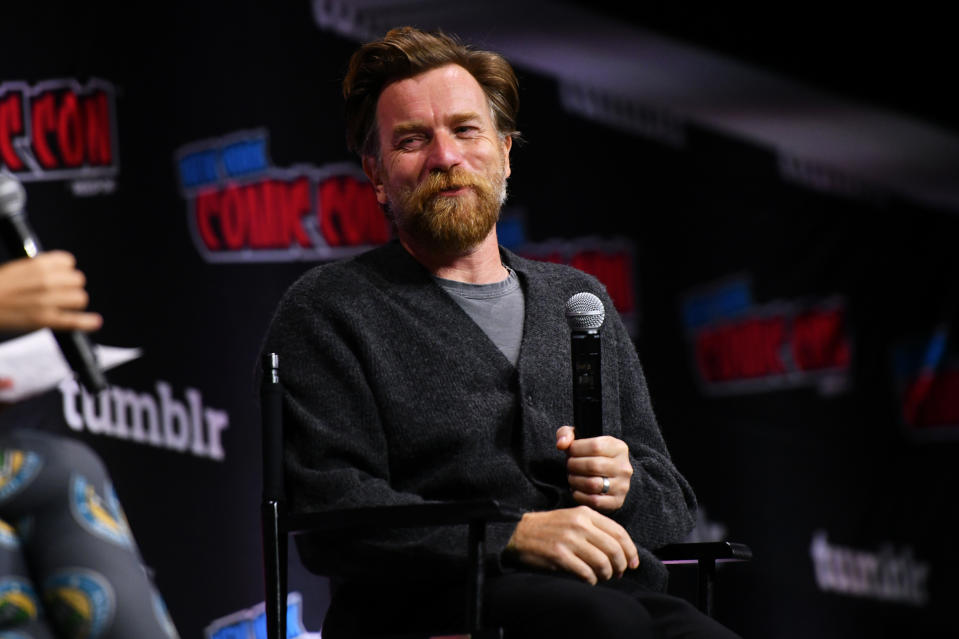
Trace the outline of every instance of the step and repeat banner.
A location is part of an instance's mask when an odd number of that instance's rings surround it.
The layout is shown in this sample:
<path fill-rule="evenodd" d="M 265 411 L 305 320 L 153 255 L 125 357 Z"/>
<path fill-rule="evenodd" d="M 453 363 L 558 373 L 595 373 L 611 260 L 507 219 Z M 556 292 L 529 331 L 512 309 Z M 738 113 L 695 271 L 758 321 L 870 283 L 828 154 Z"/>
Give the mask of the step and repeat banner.
<path fill-rule="evenodd" d="M 499 231 L 504 243 L 526 256 L 572 264 L 603 280 L 636 340 L 667 442 L 703 504 L 694 539 L 737 539 L 754 547 L 755 561 L 721 569 L 718 617 L 747 637 L 938 637 L 957 632 L 951 609 L 955 594 L 959 412 L 959 351 L 953 338 L 959 294 L 956 212 L 927 210 L 874 186 L 853 189 L 767 151 L 681 122 L 670 141 L 629 133 L 564 110 L 563 89 L 555 80 L 520 69 L 523 105 L 519 123 L 527 142 L 513 149 L 510 196 Z M 0 25 L 0 168 L 26 185 L 28 215 L 44 246 L 72 251 L 88 279 L 92 308 L 106 317 L 95 343 L 141 350 L 139 357 L 108 372 L 112 388 L 94 397 L 71 380 L 0 412 L 0 428 L 32 427 L 84 441 L 103 458 L 140 548 L 182 638 L 247 639 L 263 636 L 263 594 L 258 516 L 260 461 L 258 412 L 253 377 L 262 336 L 284 288 L 312 265 L 352 255 L 389 239 L 390 233 L 357 161 L 345 149 L 339 84 L 355 43 L 317 26 L 308 3 L 194 3 L 176 0 L 137 18 L 128 7 L 19 9 Z M 289 637 L 317 636 L 328 599 L 327 584 L 301 570 L 292 551 Z"/>

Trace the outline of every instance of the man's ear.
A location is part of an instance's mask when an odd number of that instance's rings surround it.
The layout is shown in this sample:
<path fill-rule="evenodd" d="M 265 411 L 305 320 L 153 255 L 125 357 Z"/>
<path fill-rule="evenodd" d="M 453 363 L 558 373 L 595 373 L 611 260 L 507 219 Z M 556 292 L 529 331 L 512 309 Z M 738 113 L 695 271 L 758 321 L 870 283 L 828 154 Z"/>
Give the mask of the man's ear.
<path fill-rule="evenodd" d="M 361 159 L 364 172 L 372 184 L 378 202 L 382 205 L 386 204 L 387 200 L 385 188 L 383 181 L 385 176 L 383 176 L 378 159 L 374 156 L 365 156 Z"/>
<path fill-rule="evenodd" d="M 503 141 L 504 145 L 504 149 L 505 177 L 508 178 L 511 173 L 510 161 L 509 156 L 512 144 L 512 136 L 506 135 Z"/>

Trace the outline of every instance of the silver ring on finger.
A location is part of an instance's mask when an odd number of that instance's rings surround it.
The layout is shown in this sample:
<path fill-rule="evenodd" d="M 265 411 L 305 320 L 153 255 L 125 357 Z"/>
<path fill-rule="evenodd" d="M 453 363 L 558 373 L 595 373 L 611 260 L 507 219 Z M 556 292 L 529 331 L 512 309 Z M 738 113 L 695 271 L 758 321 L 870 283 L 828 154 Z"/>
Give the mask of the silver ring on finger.
<path fill-rule="evenodd" d="M 610 482 L 607 476 L 602 476 L 602 488 L 600 494 L 605 495 L 609 493 L 610 487 Z"/>

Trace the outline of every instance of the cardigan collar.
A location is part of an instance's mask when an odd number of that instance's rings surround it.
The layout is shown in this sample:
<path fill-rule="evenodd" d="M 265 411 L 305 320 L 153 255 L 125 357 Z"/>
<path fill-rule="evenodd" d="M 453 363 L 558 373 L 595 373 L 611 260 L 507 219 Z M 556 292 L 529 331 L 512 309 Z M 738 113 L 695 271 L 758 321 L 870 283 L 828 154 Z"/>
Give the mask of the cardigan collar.
<path fill-rule="evenodd" d="M 471 336 L 471 341 L 485 344 L 481 347 L 485 359 L 509 370 L 516 370 L 512 364 L 468 315 L 435 281 L 431 273 L 410 254 L 397 239 L 358 257 L 358 261 L 370 268 L 383 282 L 383 288 L 404 300 L 412 307 L 418 308 L 425 317 L 443 318 L 443 322 L 437 322 L 437 330 L 449 330 L 452 336 Z M 523 337 L 518 365 L 525 369 L 542 349 L 556 348 L 555 338 L 537 329 L 548 316 L 558 313 L 561 318 L 564 310 L 550 307 L 550 296 L 543 289 L 547 284 L 530 275 L 530 262 L 501 246 L 500 253 L 503 264 L 517 272 L 524 291 L 525 309 Z"/>

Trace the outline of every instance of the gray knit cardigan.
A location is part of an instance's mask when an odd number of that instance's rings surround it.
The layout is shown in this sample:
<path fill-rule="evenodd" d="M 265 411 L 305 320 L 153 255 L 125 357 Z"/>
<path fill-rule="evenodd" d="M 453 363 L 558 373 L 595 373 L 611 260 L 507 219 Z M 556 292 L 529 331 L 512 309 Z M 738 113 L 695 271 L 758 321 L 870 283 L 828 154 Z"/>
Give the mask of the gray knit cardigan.
<path fill-rule="evenodd" d="M 515 368 L 469 317 L 396 240 L 357 257 L 312 268 L 287 291 L 279 306 L 266 339 L 266 348 L 280 353 L 281 379 L 289 392 L 285 406 L 288 491 L 292 507 L 301 510 L 491 497 L 530 511 L 574 506 L 567 484 L 564 454 L 555 448 L 555 429 L 572 421 L 569 331 L 564 313 L 568 297 L 589 290 L 601 298 L 608 312 L 602 332 L 603 413 L 606 432 L 627 442 L 635 471 L 625 505 L 612 516 L 628 530 L 640 551 L 641 567 L 631 575 L 652 590 L 665 587 L 666 570 L 647 550 L 681 540 L 692 526 L 695 498 L 688 484 L 672 464 L 652 410 L 645 380 L 635 349 L 603 286 L 595 278 L 568 267 L 524 259 L 502 249 L 502 261 L 518 273 L 526 296 L 525 324 L 519 362 Z M 359 537 L 300 537 L 298 541 L 302 560 L 312 571 L 348 580 L 381 581 L 439 577 L 463 564 L 466 534 L 464 528 L 382 530 Z M 488 531 L 488 560 L 500 569 L 511 569 L 501 558 L 515 524 L 493 524 Z"/>

